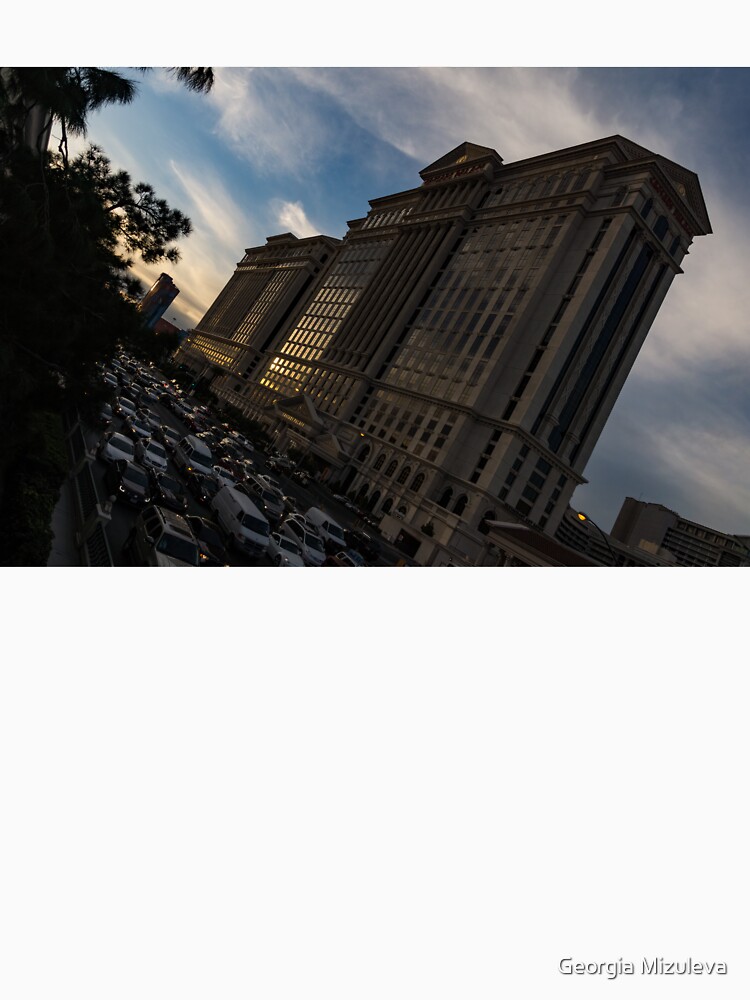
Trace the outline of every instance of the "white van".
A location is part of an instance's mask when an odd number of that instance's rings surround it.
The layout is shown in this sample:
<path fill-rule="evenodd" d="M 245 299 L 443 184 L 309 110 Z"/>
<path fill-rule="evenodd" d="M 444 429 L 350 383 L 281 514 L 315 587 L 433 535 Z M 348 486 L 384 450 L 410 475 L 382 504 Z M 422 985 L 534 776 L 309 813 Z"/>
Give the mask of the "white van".
<path fill-rule="evenodd" d="M 346 548 L 346 544 L 342 527 L 328 514 L 319 508 L 312 507 L 306 511 L 305 518 L 313 526 L 323 540 L 327 551 L 335 551 Z"/>
<path fill-rule="evenodd" d="M 224 486 L 211 498 L 210 505 L 216 514 L 219 524 L 231 537 L 233 544 L 250 556 L 256 557 L 265 554 L 268 547 L 270 530 L 268 521 L 248 496 L 230 486 Z"/>
<path fill-rule="evenodd" d="M 206 475 L 212 475 L 213 469 L 213 458 L 210 448 L 202 441 L 193 435 L 188 435 L 180 440 L 174 450 L 174 461 L 178 468 L 191 469 Z"/>

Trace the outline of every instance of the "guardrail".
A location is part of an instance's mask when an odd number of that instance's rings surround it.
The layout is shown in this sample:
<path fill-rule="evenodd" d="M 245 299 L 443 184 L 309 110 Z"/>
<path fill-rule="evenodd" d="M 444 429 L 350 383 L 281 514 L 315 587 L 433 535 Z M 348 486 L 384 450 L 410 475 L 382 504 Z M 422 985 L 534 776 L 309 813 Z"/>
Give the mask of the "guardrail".
<path fill-rule="evenodd" d="M 84 431 L 77 413 L 66 415 L 65 421 L 67 441 L 71 462 L 70 478 L 74 496 L 76 521 L 75 544 L 79 552 L 82 564 L 89 566 L 113 566 L 114 564 L 105 528 L 110 518 L 110 504 L 100 502 L 91 466 L 95 457 L 87 450 Z"/>

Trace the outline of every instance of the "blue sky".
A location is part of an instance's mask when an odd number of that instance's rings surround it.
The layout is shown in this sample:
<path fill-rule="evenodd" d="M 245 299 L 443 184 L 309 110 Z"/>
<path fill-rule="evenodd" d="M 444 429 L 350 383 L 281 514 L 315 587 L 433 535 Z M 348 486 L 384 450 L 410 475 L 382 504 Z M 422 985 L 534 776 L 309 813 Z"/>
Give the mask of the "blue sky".
<path fill-rule="evenodd" d="M 153 184 L 159 194 L 191 216 L 196 231 L 182 243 L 182 262 L 168 269 L 182 292 L 167 315 L 188 328 L 196 324 L 232 273 L 244 250 L 277 233 L 344 235 L 348 221 L 368 212 L 368 200 L 418 185 L 418 170 L 465 139 L 496 148 L 507 162 L 618 132 L 698 173 L 715 234 L 697 239 L 670 291 L 585 473 L 590 483 L 578 489 L 573 502 L 608 531 L 626 495 L 661 503 L 686 516 L 727 531 L 750 532 L 749 408 L 745 386 L 750 357 L 748 284 L 745 275 L 750 239 L 750 201 L 744 180 L 749 174 L 750 71 L 742 69 L 593 69 L 351 68 L 218 68 L 216 86 L 210 96 L 191 95 L 158 70 L 138 77 L 139 95 L 133 105 L 108 109 L 93 117 L 88 139 L 101 145 L 116 165 Z M 137 269 L 146 282 L 161 269 Z"/>

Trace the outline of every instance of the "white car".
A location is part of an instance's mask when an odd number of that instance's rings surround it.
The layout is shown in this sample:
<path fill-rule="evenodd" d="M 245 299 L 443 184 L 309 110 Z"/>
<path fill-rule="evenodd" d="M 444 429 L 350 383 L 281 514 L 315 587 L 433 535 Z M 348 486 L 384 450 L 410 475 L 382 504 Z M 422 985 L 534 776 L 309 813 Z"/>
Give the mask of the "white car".
<path fill-rule="evenodd" d="M 320 538 L 312 531 L 305 529 L 296 518 L 289 518 L 279 527 L 279 534 L 295 541 L 298 545 L 305 565 L 312 566 L 321 566 L 326 556 L 324 547 Z"/>
<path fill-rule="evenodd" d="M 150 438 L 152 433 L 151 428 L 143 418 L 135 416 L 133 417 L 128 417 L 125 422 L 125 429 L 136 439 L 146 439 Z"/>
<path fill-rule="evenodd" d="M 136 409 L 134 403 L 125 397 L 122 396 L 115 400 L 115 412 L 122 417 L 126 418 L 135 416 Z"/>
<path fill-rule="evenodd" d="M 220 487 L 223 486 L 236 486 L 236 479 L 224 468 L 218 465 L 213 466 L 212 472 Z"/>
<path fill-rule="evenodd" d="M 134 461 L 135 455 L 133 442 L 124 435 L 116 432 L 107 432 L 102 439 L 97 451 L 98 457 L 106 462 L 111 463 L 120 460 L 124 460 L 128 462 Z"/>
<path fill-rule="evenodd" d="M 150 467 L 162 472 L 166 472 L 168 465 L 168 457 L 163 445 L 153 439 L 151 440 L 140 440 L 136 443 L 135 450 L 136 458 L 140 463 L 146 467 Z"/>
<path fill-rule="evenodd" d="M 301 567 L 305 565 L 299 544 L 292 538 L 274 531 L 269 537 L 268 554 L 274 564 L 278 566 L 294 566 Z"/>

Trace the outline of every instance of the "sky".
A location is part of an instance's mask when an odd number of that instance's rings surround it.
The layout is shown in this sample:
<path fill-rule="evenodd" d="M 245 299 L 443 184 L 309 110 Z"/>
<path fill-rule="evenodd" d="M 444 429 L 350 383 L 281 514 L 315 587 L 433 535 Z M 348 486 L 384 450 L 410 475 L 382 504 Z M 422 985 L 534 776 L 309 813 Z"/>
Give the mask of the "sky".
<path fill-rule="evenodd" d="M 216 85 L 209 95 L 192 95 L 159 69 L 145 74 L 124 70 L 138 82 L 138 97 L 131 105 L 109 108 L 92 116 L 87 140 L 101 145 L 116 167 L 127 169 L 135 180 L 144 180 L 193 220 L 194 233 L 180 244 L 182 258 L 178 265 L 135 269 L 147 285 L 163 269 L 172 275 L 181 292 L 165 316 L 185 329 L 195 326 L 229 279 L 245 248 L 263 244 L 268 236 L 287 231 L 302 237 L 319 232 L 343 238 L 349 220 L 365 216 L 371 199 L 419 185 L 418 171 L 464 140 L 496 148 L 506 163 L 618 133 L 698 173 L 714 234 L 697 238 L 667 296 L 584 474 L 589 482 L 578 488 L 571 503 L 609 531 L 626 495 L 662 504 L 687 517 L 727 532 L 750 533 L 750 410 L 745 391 L 745 373 L 750 369 L 749 288 L 745 273 L 750 245 L 750 198 L 744 181 L 750 171 L 750 70 L 726 68 L 501 68 L 423 67 L 216 68 Z"/>

